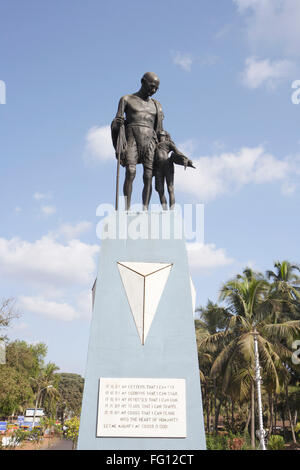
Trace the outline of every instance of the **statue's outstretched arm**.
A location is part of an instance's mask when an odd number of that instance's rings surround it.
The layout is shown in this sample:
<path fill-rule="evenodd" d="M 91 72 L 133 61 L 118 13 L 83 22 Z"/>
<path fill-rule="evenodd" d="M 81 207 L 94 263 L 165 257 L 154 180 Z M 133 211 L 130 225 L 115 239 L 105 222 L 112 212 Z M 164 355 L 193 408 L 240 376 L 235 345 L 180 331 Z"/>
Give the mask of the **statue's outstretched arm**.
<path fill-rule="evenodd" d="M 170 157 L 175 164 L 183 165 L 185 168 L 186 170 L 186 167 L 190 167 L 195 168 L 193 164 L 192 160 L 191 160 L 181 152 L 178 150 L 174 143 L 175 142 L 170 142 L 170 150 L 172 150 L 172 153 Z"/>

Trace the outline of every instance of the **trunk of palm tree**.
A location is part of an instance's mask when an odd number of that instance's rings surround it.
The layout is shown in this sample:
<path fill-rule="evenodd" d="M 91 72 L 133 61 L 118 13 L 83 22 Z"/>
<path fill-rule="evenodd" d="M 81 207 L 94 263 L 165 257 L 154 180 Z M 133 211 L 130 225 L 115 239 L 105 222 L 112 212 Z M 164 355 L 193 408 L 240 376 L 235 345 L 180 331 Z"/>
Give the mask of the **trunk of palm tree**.
<path fill-rule="evenodd" d="M 286 383 L 285 387 L 286 401 L 288 416 L 288 417 L 290 424 L 292 434 L 293 442 L 295 443 L 297 442 L 294 430 L 294 427 L 291 412 L 289 403 L 288 390 L 288 386 Z"/>
<path fill-rule="evenodd" d="M 209 427 L 210 421 L 210 405 L 209 394 L 207 393 L 206 407 L 207 419 L 207 431 L 209 434 L 210 429 L 210 425 Z"/>
<path fill-rule="evenodd" d="M 214 428 L 216 434 L 218 431 L 218 424 L 220 411 L 223 399 L 221 397 L 219 400 L 219 403 L 216 409 L 215 414 L 215 419 Z"/>
<path fill-rule="evenodd" d="M 285 411 L 283 407 L 282 406 L 281 415 L 283 426 L 283 433 L 285 437 L 286 434 L 285 418 Z"/>
<path fill-rule="evenodd" d="M 248 405 L 248 415 L 244 430 L 244 434 L 249 433 L 249 425 L 251 417 L 251 403 L 249 407 Z"/>
<path fill-rule="evenodd" d="M 255 394 L 254 383 L 253 381 L 251 388 L 251 446 L 254 450 L 255 448 Z"/>
<path fill-rule="evenodd" d="M 41 393 L 37 403 L 37 408 L 41 408 L 42 396 L 44 394 Z"/>
<path fill-rule="evenodd" d="M 210 426 L 210 432 L 213 428 L 213 424 L 214 410 L 214 402 L 213 397 L 211 397 L 210 402 L 210 424 L 209 422 Z"/>
<path fill-rule="evenodd" d="M 214 429 L 216 433 L 217 431 L 216 421 L 217 409 L 217 394 L 216 383 L 216 379 L 214 376 L 213 381 L 214 399 Z"/>
<path fill-rule="evenodd" d="M 228 408 L 229 404 L 228 406 L 228 401 L 226 401 L 226 416 L 227 426 L 229 426 L 229 410 Z"/>
<path fill-rule="evenodd" d="M 269 400 L 269 406 L 270 416 L 269 429 L 269 433 L 270 435 L 273 434 L 274 418 L 274 405 L 273 394 L 271 393 L 268 394 Z"/>
<path fill-rule="evenodd" d="M 277 395 L 275 392 L 275 408 L 274 419 L 274 423 L 275 431 L 276 433 L 277 423 Z"/>
<path fill-rule="evenodd" d="M 269 431 L 271 428 L 271 420 L 272 422 L 271 415 L 271 396 L 270 392 L 267 392 L 268 398 L 268 414 L 267 412 L 268 419 L 267 423 Z"/>
<path fill-rule="evenodd" d="M 234 431 L 234 402 L 231 398 L 231 427 L 233 433 Z"/>

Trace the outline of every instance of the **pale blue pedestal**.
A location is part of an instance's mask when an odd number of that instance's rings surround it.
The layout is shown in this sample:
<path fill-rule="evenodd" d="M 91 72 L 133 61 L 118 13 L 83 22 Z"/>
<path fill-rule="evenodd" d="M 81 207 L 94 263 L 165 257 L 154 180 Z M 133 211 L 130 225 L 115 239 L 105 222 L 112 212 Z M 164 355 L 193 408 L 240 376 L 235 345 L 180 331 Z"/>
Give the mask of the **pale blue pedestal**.
<path fill-rule="evenodd" d="M 78 446 L 79 450 L 89 449 L 100 450 L 140 450 L 163 449 L 168 450 L 205 449 L 205 437 L 198 363 L 193 313 L 189 269 L 184 239 L 176 239 L 176 234 L 172 233 L 169 239 L 162 239 L 162 235 L 157 239 L 110 239 L 102 240 L 90 334 Z M 96 437 L 99 377 L 136 378 L 182 378 L 186 380 L 186 406 L 187 438 Z M 141 344 L 117 266 L 119 261 L 174 263 L 161 298 L 150 330 L 145 345 Z M 138 215 L 128 213 L 127 223 L 133 221 Z M 150 231 L 151 222 L 148 214 L 144 213 L 141 217 L 148 218 Z M 165 216 L 162 212 L 158 217 L 161 225 Z M 176 221 L 177 213 L 171 213 L 171 219 Z"/>

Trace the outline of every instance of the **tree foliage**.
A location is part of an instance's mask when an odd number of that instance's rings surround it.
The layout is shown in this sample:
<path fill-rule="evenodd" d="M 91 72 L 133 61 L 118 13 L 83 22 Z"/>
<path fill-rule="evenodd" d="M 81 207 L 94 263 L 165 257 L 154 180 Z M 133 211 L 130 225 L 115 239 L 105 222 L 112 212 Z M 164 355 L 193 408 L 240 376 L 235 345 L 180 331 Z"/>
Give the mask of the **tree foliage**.
<path fill-rule="evenodd" d="M 73 442 L 73 451 L 76 447 L 77 441 L 78 439 L 80 422 L 79 417 L 75 416 L 65 422 L 66 431 L 65 432 L 65 437 Z"/>
<path fill-rule="evenodd" d="M 44 364 L 44 360 L 46 356 L 47 352 L 47 346 L 43 343 L 29 344 L 24 341 L 17 340 L 12 342 L 7 345 L 7 364 L 12 367 L 20 373 L 28 377 L 37 377 L 40 371 Z"/>
<path fill-rule="evenodd" d="M 27 378 L 15 369 L 7 365 L 2 365 L 0 368 L 0 416 L 4 418 L 15 413 L 22 413 L 27 406 L 27 404 L 32 402 L 34 394 Z"/>
<path fill-rule="evenodd" d="M 254 333 L 257 337 L 262 379 L 263 403 L 271 434 L 276 425 L 276 417 L 279 413 L 289 420 L 294 442 L 295 436 L 293 425 L 299 408 L 300 376 L 300 366 L 292 363 L 293 341 L 300 338 L 300 290 L 299 266 L 285 261 L 274 263 L 275 271 L 267 271 L 265 276 L 248 268 L 234 278 L 224 283 L 220 291 L 219 304 L 209 301 L 206 307 L 197 308 L 201 316 L 195 322 L 203 396 L 208 432 L 211 428 L 209 419 L 214 412 L 215 420 L 214 430 L 217 431 L 220 409 L 225 412 L 227 425 L 231 431 L 237 431 L 236 424 L 241 416 L 244 421 L 244 430 L 251 423 L 251 439 L 254 446 L 256 425 L 255 408 L 255 386 Z"/>
<path fill-rule="evenodd" d="M 58 411 L 61 415 L 63 420 L 65 415 L 79 415 L 81 408 L 82 398 L 84 383 L 84 379 L 80 375 L 71 373 L 58 373 L 59 381 L 58 390 L 60 394 L 60 399 L 58 403 Z"/>

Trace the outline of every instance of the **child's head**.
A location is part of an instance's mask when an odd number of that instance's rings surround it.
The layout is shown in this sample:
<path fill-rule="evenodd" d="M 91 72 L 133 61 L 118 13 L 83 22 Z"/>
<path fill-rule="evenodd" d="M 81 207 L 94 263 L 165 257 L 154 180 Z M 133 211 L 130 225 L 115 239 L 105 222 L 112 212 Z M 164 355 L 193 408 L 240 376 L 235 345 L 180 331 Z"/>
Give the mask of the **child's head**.
<path fill-rule="evenodd" d="M 160 131 L 158 135 L 160 143 L 161 142 L 167 141 L 171 140 L 171 137 L 169 133 L 163 130 L 164 131 Z"/>

